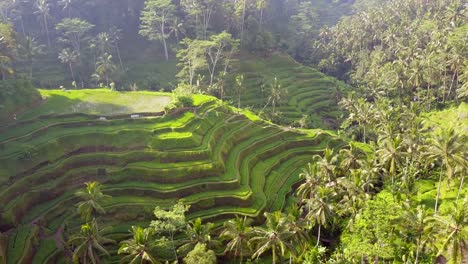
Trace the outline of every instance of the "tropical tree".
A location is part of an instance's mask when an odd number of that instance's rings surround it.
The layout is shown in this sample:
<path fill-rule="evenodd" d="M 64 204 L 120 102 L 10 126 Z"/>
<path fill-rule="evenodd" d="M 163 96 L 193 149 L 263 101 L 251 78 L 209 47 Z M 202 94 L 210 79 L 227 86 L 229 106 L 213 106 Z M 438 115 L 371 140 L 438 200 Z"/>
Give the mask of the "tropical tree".
<path fill-rule="evenodd" d="M 1 80 L 5 79 L 8 75 L 14 74 L 13 66 L 13 62 L 15 61 L 17 54 L 17 46 L 16 35 L 14 30 L 12 26 L 8 24 L 0 23 L 0 78 Z"/>
<path fill-rule="evenodd" d="M 242 108 L 241 107 L 241 96 L 244 92 L 245 91 L 244 80 L 244 76 L 242 73 L 241 75 L 237 75 L 235 81 L 236 79 L 236 91 L 238 99 L 238 109 Z"/>
<path fill-rule="evenodd" d="M 319 186 L 324 183 L 324 179 L 322 179 L 322 176 L 319 171 L 316 163 L 308 163 L 306 167 L 302 169 L 302 171 L 299 175 L 300 178 L 304 180 L 304 181 L 297 189 L 297 196 L 302 200 L 309 198 L 310 198 L 314 195 L 315 189 Z"/>
<path fill-rule="evenodd" d="M 123 254 L 127 255 L 122 260 L 123 263 L 149 263 L 153 264 L 160 263 L 152 254 L 152 247 L 154 242 L 152 239 L 153 230 L 149 228 L 144 229 L 138 226 L 132 226 L 132 238 L 127 240 L 122 241 L 119 249 L 117 254 Z"/>
<path fill-rule="evenodd" d="M 281 87 L 281 85 L 278 80 L 275 76 L 272 83 L 271 82 L 270 90 L 270 94 L 268 98 L 268 103 L 271 103 L 272 107 L 272 114 L 274 115 L 278 114 L 276 112 L 276 106 L 281 104 L 287 94 L 287 89 Z"/>
<path fill-rule="evenodd" d="M 101 259 L 99 255 L 105 255 L 110 256 L 109 252 L 104 248 L 104 244 L 114 243 L 115 241 L 105 238 L 102 234 L 102 230 L 99 229 L 97 222 L 94 218 L 92 221 L 81 226 L 80 234 L 71 237 L 69 243 L 75 246 L 75 249 L 73 253 L 73 259 L 74 263 L 88 263 L 89 261 L 96 264 L 101 263 Z"/>
<path fill-rule="evenodd" d="M 174 240 L 175 233 L 186 225 L 186 221 L 185 214 L 191 206 L 185 205 L 180 201 L 176 204 L 175 204 L 171 210 L 166 210 L 162 209 L 158 206 L 155 208 L 154 213 L 156 220 L 153 220 L 150 225 L 154 230 L 155 234 L 159 234 L 168 235 L 174 255 L 175 259 L 178 260 L 178 257 L 175 245 Z"/>
<path fill-rule="evenodd" d="M 96 72 L 99 76 L 103 76 L 105 78 L 106 82 L 106 86 L 109 87 L 109 81 L 110 77 L 117 69 L 117 67 L 112 60 L 112 55 L 110 55 L 106 53 L 104 53 L 98 60 L 96 63 Z"/>
<path fill-rule="evenodd" d="M 424 252 L 423 251 L 426 247 L 426 245 L 432 234 L 432 230 L 431 219 L 425 206 L 418 205 L 417 208 L 412 208 L 408 203 L 405 208 L 405 212 L 402 216 L 402 223 L 405 228 L 406 226 L 406 236 L 413 244 L 415 241 L 415 247 L 414 262 L 415 264 L 419 263 L 421 256 Z"/>
<path fill-rule="evenodd" d="M 321 234 L 321 228 L 330 226 L 334 222 L 336 214 L 335 203 L 336 203 L 335 198 L 337 195 L 333 189 L 323 186 L 319 186 L 316 190 L 315 194 L 313 198 L 307 198 L 303 201 L 304 203 L 303 208 L 306 213 L 305 219 L 307 219 L 313 225 L 318 227 L 317 239 L 316 246 L 318 247 L 320 242 Z"/>
<path fill-rule="evenodd" d="M 205 244 L 197 243 L 199 244 L 195 245 L 194 249 L 190 251 L 184 259 L 184 263 L 189 264 L 215 264 L 216 262 L 216 255 L 214 251 L 212 250 L 208 250 Z"/>
<path fill-rule="evenodd" d="M 181 43 L 185 48 L 179 50 L 177 54 L 179 61 L 178 65 L 182 70 L 176 75 L 180 78 L 184 79 L 188 79 L 190 89 L 193 89 L 194 79 L 198 72 L 203 68 L 207 67 L 207 60 L 205 50 L 206 45 L 207 47 L 206 41 L 196 40 L 185 38 Z"/>
<path fill-rule="evenodd" d="M 435 133 L 434 137 L 429 138 L 429 147 L 427 151 L 428 158 L 437 160 L 441 162 L 437 191 L 436 199 L 434 211 L 435 216 L 438 212 L 438 204 L 440 195 L 441 185 L 442 179 L 445 171 L 449 180 L 453 177 L 456 167 L 467 163 L 464 159 L 466 152 L 464 156 L 465 147 L 461 142 L 460 135 L 452 128 L 450 128 L 446 130 L 441 130 Z"/>
<path fill-rule="evenodd" d="M 468 198 L 465 198 L 462 204 L 451 208 L 448 215 L 435 216 L 433 219 L 437 238 L 442 242 L 439 248 L 439 254 L 444 254 L 450 258 L 451 263 L 468 263 Z"/>
<path fill-rule="evenodd" d="M 140 32 L 139 30 L 140 35 L 147 37 L 151 40 L 159 40 L 162 42 L 164 49 L 164 53 L 166 61 L 170 60 L 169 59 L 167 40 L 170 36 L 168 27 L 175 20 L 175 16 L 176 8 L 171 0 L 145 0 L 145 6 L 141 14 L 140 21 L 141 19 Z"/>
<path fill-rule="evenodd" d="M 229 241 L 226 246 L 225 253 L 229 252 L 233 252 L 235 257 L 240 256 L 240 263 L 242 263 L 243 257 L 245 253 L 249 252 L 248 243 L 250 235 L 252 230 L 251 225 L 252 219 L 248 218 L 245 215 L 243 218 L 236 216 L 236 218 L 229 220 L 224 223 L 224 228 L 220 236 L 220 237 L 225 239 Z"/>
<path fill-rule="evenodd" d="M 103 194 L 101 190 L 101 184 L 95 181 L 93 182 L 85 182 L 86 188 L 83 189 L 76 192 L 75 195 L 81 199 L 81 202 L 77 203 L 78 211 L 85 222 L 89 222 L 96 213 L 104 214 L 105 211 L 101 204 L 104 201 L 112 197 L 111 196 Z"/>
<path fill-rule="evenodd" d="M 45 0 L 36 0 L 35 5 L 37 9 L 34 13 L 38 15 L 43 29 L 46 34 L 47 43 L 48 47 L 51 47 L 50 33 L 49 26 L 50 8 L 49 3 Z"/>
<path fill-rule="evenodd" d="M 385 170 L 389 174 L 391 178 L 392 188 L 392 193 L 396 192 L 395 191 L 395 178 L 404 162 L 405 158 L 405 152 L 403 143 L 400 137 L 394 138 L 387 138 L 376 152 L 377 156 L 378 156 L 382 166 Z"/>
<path fill-rule="evenodd" d="M 277 263 L 277 258 L 280 257 L 280 260 L 289 251 L 293 256 L 296 252 L 295 248 L 292 242 L 294 238 L 295 233 L 291 231 L 289 226 L 288 217 L 279 212 L 269 213 L 265 212 L 264 215 L 266 219 L 265 227 L 256 227 L 253 229 L 252 238 L 248 241 L 255 247 L 255 251 L 251 258 L 258 258 L 265 253 L 271 250 L 273 264 Z"/>
<path fill-rule="evenodd" d="M 94 25 L 84 20 L 76 18 L 66 18 L 56 25 L 56 29 L 61 33 L 61 38 L 60 36 L 59 41 L 66 44 L 70 46 L 77 55 L 79 59 L 81 55 L 81 47 L 83 42 L 89 38 L 88 34 L 90 30 L 94 27 Z"/>
<path fill-rule="evenodd" d="M 217 72 L 217 68 L 220 63 L 224 61 L 225 67 L 228 67 L 230 61 L 233 53 L 237 50 L 238 41 L 232 38 L 231 34 L 230 34 L 225 31 L 221 33 L 216 35 L 212 35 L 207 43 L 206 49 L 206 53 L 209 59 L 208 62 L 208 68 L 210 75 L 210 81 L 209 85 L 212 86 L 214 81 L 214 77 Z"/>
<path fill-rule="evenodd" d="M 182 241 L 183 245 L 178 248 L 178 252 L 185 254 L 189 252 L 194 249 L 197 244 L 202 244 L 206 245 L 210 249 L 217 248 L 221 243 L 217 240 L 212 238 L 211 234 L 213 229 L 214 225 L 213 223 L 209 223 L 203 224 L 200 218 L 198 218 L 193 221 L 191 221 L 187 224 L 187 228 L 185 232 L 188 239 Z"/>
<path fill-rule="evenodd" d="M 74 51 L 71 50 L 67 48 L 65 48 L 60 52 L 58 57 L 63 64 L 67 64 L 69 68 L 73 81 L 73 82 L 77 82 L 76 81 L 73 68 L 73 64 L 77 62 L 78 58 L 78 54 Z"/>

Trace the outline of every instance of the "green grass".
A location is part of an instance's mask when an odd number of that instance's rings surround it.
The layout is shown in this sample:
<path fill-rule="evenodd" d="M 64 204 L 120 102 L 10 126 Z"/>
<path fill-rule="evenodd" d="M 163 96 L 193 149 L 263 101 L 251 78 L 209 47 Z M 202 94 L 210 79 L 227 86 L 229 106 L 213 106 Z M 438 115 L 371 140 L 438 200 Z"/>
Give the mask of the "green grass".
<path fill-rule="evenodd" d="M 122 114 L 149 112 L 158 112 L 163 111 L 165 106 L 170 103 L 171 98 L 168 94 L 149 92 L 118 92 L 107 89 L 87 89 L 83 90 L 69 90 L 65 91 L 57 90 L 39 90 L 44 101 L 40 106 L 28 112 L 24 113 L 19 116 L 18 121 L 29 119 L 43 115 L 58 115 L 78 113 L 82 113 L 92 115 L 101 115 L 106 116 Z"/>

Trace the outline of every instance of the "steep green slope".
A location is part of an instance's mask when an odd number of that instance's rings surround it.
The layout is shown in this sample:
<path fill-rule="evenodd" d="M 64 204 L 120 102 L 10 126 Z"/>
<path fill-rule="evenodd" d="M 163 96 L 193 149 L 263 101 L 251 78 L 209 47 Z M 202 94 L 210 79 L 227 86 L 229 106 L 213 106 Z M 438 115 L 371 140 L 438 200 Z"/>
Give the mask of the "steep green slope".
<path fill-rule="evenodd" d="M 235 88 L 235 76 L 240 75 L 244 75 L 244 80 L 243 84 L 246 88 L 241 97 L 241 106 L 246 107 L 251 107 L 256 113 L 264 113 L 270 118 L 272 110 L 272 105 L 268 103 L 272 83 L 276 77 L 282 89 L 286 90 L 286 94 L 277 109 L 279 112 L 278 116 L 271 118 L 277 123 L 289 125 L 302 126 L 299 121 L 304 118 L 305 126 L 312 128 L 332 128 L 337 127 L 341 113 L 337 104 L 342 93 L 346 88 L 343 83 L 329 76 L 324 75 L 315 69 L 304 66 L 296 62 L 291 57 L 279 53 L 275 53 L 267 57 L 262 57 L 245 54 L 241 55 L 236 66 L 236 74 L 231 79 L 231 86 Z M 233 89 L 231 99 L 233 102 L 237 102 L 236 91 Z"/>
<path fill-rule="evenodd" d="M 199 217 L 217 222 L 237 214 L 258 217 L 264 210 L 271 211 L 281 209 L 285 203 L 286 196 L 298 181 L 299 170 L 310 160 L 311 155 L 322 152 L 325 147 L 339 147 L 344 143 L 335 136 L 325 131 L 315 130 L 300 132 L 268 123 L 247 112 L 240 113 L 212 97 L 200 95 L 195 96 L 196 107 L 166 115 L 161 112 L 151 112 L 151 108 L 137 110 L 147 112 L 131 119 L 132 112 L 113 116 L 100 108 L 92 105 L 83 113 L 70 113 L 66 111 L 51 113 L 47 110 L 62 106 L 63 100 L 73 98 L 81 101 L 83 93 L 92 94 L 92 90 L 63 92 L 53 91 L 42 91 L 43 95 L 50 95 L 49 99 L 39 107 L 21 116 L 17 123 L 0 128 L 0 204 L 0 228 L 11 235 L 18 231 L 18 226 L 42 225 L 43 238 L 35 247 L 17 247 L 9 254 L 30 256 L 34 263 L 44 263 L 59 253 L 50 241 L 61 234 L 65 222 L 70 231 L 76 230 L 80 223 L 74 206 L 77 202 L 74 192 L 83 186 L 84 182 L 96 180 L 104 184 L 104 192 L 114 197 L 103 205 L 108 212 L 101 221 L 111 228 L 110 234 L 118 240 L 127 233 L 132 224 L 147 224 L 152 217 L 152 212 L 155 206 L 169 207 L 181 198 L 190 205 L 189 218 Z M 128 93 L 107 92 L 114 104 L 125 103 Z M 147 93 L 151 96 L 166 98 L 166 94 Z M 53 100 L 55 96 L 62 96 L 61 100 Z M 87 110 L 100 109 L 97 113 Z"/>

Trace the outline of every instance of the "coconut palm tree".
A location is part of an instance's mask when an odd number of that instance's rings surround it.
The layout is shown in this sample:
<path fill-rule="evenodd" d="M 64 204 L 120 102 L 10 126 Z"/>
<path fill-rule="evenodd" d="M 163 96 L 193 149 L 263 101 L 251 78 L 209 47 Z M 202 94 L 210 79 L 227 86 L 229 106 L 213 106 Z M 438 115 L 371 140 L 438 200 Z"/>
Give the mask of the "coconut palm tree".
<path fill-rule="evenodd" d="M 419 206 L 415 209 L 408 205 L 406 205 L 405 212 L 403 215 L 402 222 L 405 229 L 408 230 L 411 235 L 410 239 L 415 240 L 416 244 L 416 251 L 414 259 L 414 263 L 417 264 L 419 261 L 420 256 L 422 252 L 421 251 L 425 248 L 425 244 L 428 242 L 432 229 L 430 223 L 431 219 L 428 214 L 428 212 L 424 206 Z"/>
<path fill-rule="evenodd" d="M 381 144 L 380 148 L 375 152 L 379 158 L 380 164 L 386 172 L 390 175 L 391 179 L 392 187 L 392 194 L 395 190 L 395 176 L 399 173 L 400 169 L 404 162 L 406 153 L 404 150 L 403 140 L 399 137 L 394 138 L 386 138 Z"/>
<path fill-rule="evenodd" d="M 69 68 L 73 81 L 74 82 L 76 82 L 73 68 L 73 64 L 77 62 L 78 58 L 78 54 L 74 51 L 71 50 L 67 48 L 65 49 L 64 49 L 60 52 L 58 57 L 61 61 L 64 64 L 68 64 Z"/>
<path fill-rule="evenodd" d="M 103 194 L 101 190 L 101 184 L 95 181 L 93 182 L 85 182 L 86 188 L 83 189 L 76 192 L 75 195 L 81 199 L 81 202 L 77 203 L 78 211 L 82 217 L 86 222 L 90 221 L 93 216 L 93 214 L 98 213 L 102 214 L 106 212 L 100 203 L 105 200 L 110 198 L 111 196 Z"/>
<path fill-rule="evenodd" d="M 149 263 L 153 264 L 160 263 L 156 258 L 152 256 L 151 250 L 153 241 L 152 240 L 152 228 L 147 228 L 145 229 L 138 226 L 132 226 L 132 238 L 121 242 L 121 245 L 118 251 L 118 254 L 127 254 L 122 260 L 123 263 Z"/>
<path fill-rule="evenodd" d="M 37 9 L 34 13 L 38 15 L 40 18 L 41 23 L 46 35 L 48 47 L 51 47 L 51 43 L 49 29 L 49 22 L 48 20 L 50 16 L 50 8 L 49 3 L 45 0 L 36 0 L 36 1 L 35 5 Z"/>
<path fill-rule="evenodd" d="M 338 156 L 334 154 L 334 150 L 327 147 L 323 152 L 323 156 L 317 155 L 313 155 L 313 160 L 317 163 L 318 169 L 323 176 L 327 182 L 331 182 L 335 180 L 337 178 L 338 174 L 337 167 L 338 169 Z"/>
<path fill-rule="evenodd" d="M 314 225 L 318 226 L 317 242 L 316 246 L 318 247 L 320 241 L 321 233 L 321 228 L 330 226 L 333 221 L 336 214 L 336 210 L 334 206 L 335 202 L 334 200 L 337 195 L 333 189 L 323 186 L 319 186 L 316 190 L 315 194 L 313 198 L 304 200 L 303 208 L 307 213 L 305 217 L 310 222 Z"/>
<path fill-rule="evenodd" d="M 251 258 L 258 258 L 266 252 L 271 250 L 272 258 L 272 263 L 276 264 L 278 255 L 281 259 L 285 255 L 287 250 L 294 255 L 296 251 L 292 242 L 295 234 L 290 228 L 288 218 L 280 212 L 269 213 L 265 212 L 266 222 L 265 227 L 256 227 L 253 231 L 253 237 L 248 241 L 253 245 L 256 250 Z"/>
<path fill-rule="evenodd" d="M 100 76 L 104 76 L 104 77 L 106 81 L 106 86 L 109 87 L 109 81 L 110 75 L 111 75 L 115 72 L 117 68 L 115 64 L 113 63 L 112 59 L 112 55 L 105 53 L 103 56 L 99 57 L 98 61 L 96 63 L 96 73 Z"/>
<path fill-rule="evenodd" d="M 459 142 L 463 142 L 460 137 L 453 128 L 450 128 L 446 130 L 441 130 L 435 133 L 435 137 L 429 138 L 428 158 L 437 160 L 441 162 L 441 166 L 440 170 L 434 213 L 436 216 L 438 212 L 438 205 L 440 193 L 442 178 L 444 174 L 444 170 L 446 171 L 449 181 L 453 177 L 456 167 L 461 164 L 467 164 L 463 157 L 466 156 L 464 145 Z"/>
<path fill-rule="evenodd" d="M 198 218 L 194 221 L 190 221 L 187 226 L 187 228 L 185 232 L 188 239 L 182 241 L 183 245 L 179 247 L 177 251 L 183 254 L 187 253 L 194 249 L 197 244 L 205 244 L 208 249 L 213 249 L 221 245 L 218 240 L 212 238 L 211 234 L 214 224 L 210 223 L 203 224 L 200 218 Z"/>
<path fill-rule="evenodd" d="M 439 239 L 442 243 L 439 249 L 439 254 L 444 253 L 449 256 L 452 263 L 468 263 L 468 197 L 466 197 L 462 205 L 456 206 L 456 209 L 450 211 L 450 214 L 446 216 L 437 216 L 433 217 L 435 230 Z"/>
<path fill-rule="evenodd" d="M 108 251 L 104 247 L 105 244 L 114 243 L 115 241 L 103 237 L 102 232 L 99 228 L 97 223 L 94 218 L 92 221 L 81 226 L 81 230 L 79 234 L 74 236 L 70 239 L 69 243 L 76 247 L 73 253 L 73 259 L 74 263 L 86 263 L 90 262 L 96 264 L 100 263 L 101 261 L 99 254 L 110 256 Z"/>
<path fill-rule="evenodd" d="M 252 230 L 251 225 L 252 219 L 248 218 L 245 216 L 242 218 L 236 215 L 236 218 L 228 221 L 224 223 L 224 228 L 220 236 L 230 241 L 226 245 L 225 253 L 230 252 L 234 252 L 234 256 L 240 256 L 240 263 L 242 263 L 243 258 L 244 254 L 249 252 L 248 245 L 248 241 Z"/>
<path fill-rule="evenodd" d="M 302 199 L 310 198 L 314 194 L 314 190 L 321 184 L 325 181 L 321 178 L 323 178 L 318 169 L 318 167 L 316 163 L 308 163 L 306 167 L 302 169 L 302 171 L 299 175 L 300 178 L 304 180 L 304 181 L 297 189 L 297 195 Z"/>

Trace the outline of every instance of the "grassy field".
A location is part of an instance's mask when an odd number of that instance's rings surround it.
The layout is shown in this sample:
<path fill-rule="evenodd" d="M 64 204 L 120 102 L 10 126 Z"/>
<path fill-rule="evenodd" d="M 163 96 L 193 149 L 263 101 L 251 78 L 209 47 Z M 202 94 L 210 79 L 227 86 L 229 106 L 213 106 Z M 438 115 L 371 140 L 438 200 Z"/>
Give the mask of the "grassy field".
<path fill-rule="evenodd" d="M 165 106 L 171 102 L 171 95 L 161 93 L 138 91 L 140 92 L 117 92 L 106 89 L 85 89 L 83 90 L 39 90 L 43 100 L 42 104 L 38 107 L 33 109 L 18 116 L 18 120 L 26 120 L 45 115 L 60 115 L 78 113 L 93 115 L 98 115 L 109 116 L 123 114 L 149 112 L 158 112 L 163 111 Z"/>
<path fill-rule="evenodd" d="M 124 93 L 97 89 L 64 91 L 48 90 L 39 91 L 45 100 L 41 105 L 21 115 L 17 122 L 2 128 L 0 139 L 0 201 L 3 205 L 0 210 L 0 222 L 3 228 L 9 228 L 9 240 L 16 233 L 21 234 L 22 239 L 9 255 L 15 260 L 24 255 L 34 263 L 43 263 L 60 255 L 51 242 L 52 236 L 64 222 L 72 231 L 80 225 L 76 212 L 74 192 L 87 181 L 97 180 L 104 184 L 104 192 L 114 197 L 103 205 L 108 213 L 101 220 L 105 226 L 112 227 L 108 233 L 117 240 L 123 238 L 131 224 L 148 222 L 155 206 L 169 207 L 180 198 L 192 205 L 188 218 L 201 217 L 218 223 L 237 214 L 259 217 L 263 211 L 273 211 L 283 208 L 292 186 L 298 182 L 299 169 L 307 163 L 312 155 L 322 152 L 325 147 L 339 147 L 345 144 L 339 138 L 323 130 L 297 130 L 281 127 L 264 121 L 250 111 L 239 111 L 210 96 L 198 95 L 194 97 L 196 109 L 171 115 L 130 118 L 131 113 L 160 111 L 171 98 L 169 94 L 148 92 L 131 92 Z M 29 227 L 39 219 L 44 228 L 46 239 L 38 241 L 38 245 L 31 247 L 31 242 L 20 227 Z M 100 115 L 107 116 L 106 120 L 99 120 Z"/>

